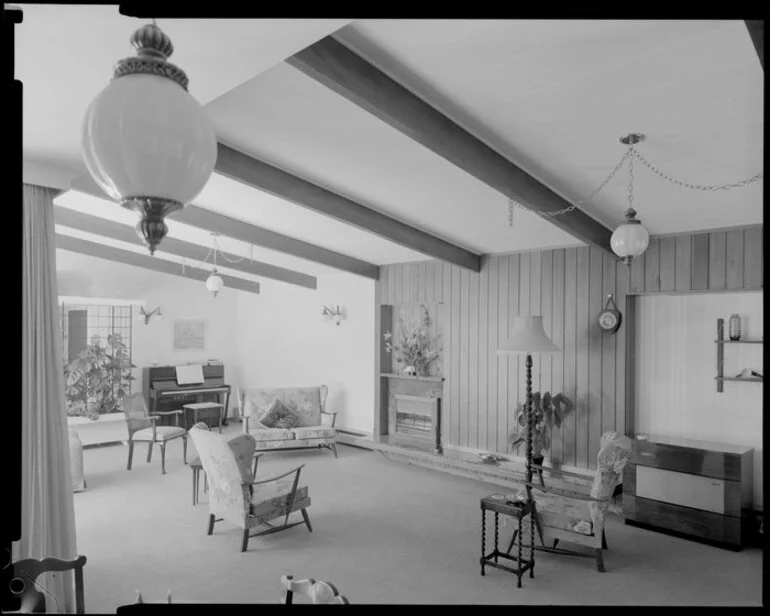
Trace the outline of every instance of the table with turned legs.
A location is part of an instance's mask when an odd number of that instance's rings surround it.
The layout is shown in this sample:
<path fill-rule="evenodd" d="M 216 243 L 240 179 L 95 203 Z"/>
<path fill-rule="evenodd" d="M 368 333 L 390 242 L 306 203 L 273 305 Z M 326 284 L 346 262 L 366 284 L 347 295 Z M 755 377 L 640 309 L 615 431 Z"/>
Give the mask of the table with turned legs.
<path fill-rule="evenodd" d="M 489 566 L 508 571 L 517 575 L 517 587 L 522 587 L 521 576 L 528 571 L 530 578 L 534 577 L 534 569 L 535 563 L 534 556 L 535 548 L 534 543 L 535 527 L 534 504 L 531 500 L 519 504 L 502 494 L 493 494 L 481 499 L 480 503 L 482 515 L 481 544 L 481 575 L 485 576 L 485 567 Z M 516 553 L 512 555 L 508 552 L 502 552 L 498 549 L 499 519 L 500 514 L 508 516 L 516 521 L 517 527 Z M 487 512 L 492 512 L 494 516 L 494 549 L 487 554 L 486 547 L 486 522 Z M 508 566 L 499 562 L 500 557 L 514 562 L 516 566 Z M 529 533 L 522 532 L 525 523 L 530 525 Z M 525 545 L 524 534 L 529 536 L 528 545 Z M 526 550 L 528 558 L 524 558 Z"/>

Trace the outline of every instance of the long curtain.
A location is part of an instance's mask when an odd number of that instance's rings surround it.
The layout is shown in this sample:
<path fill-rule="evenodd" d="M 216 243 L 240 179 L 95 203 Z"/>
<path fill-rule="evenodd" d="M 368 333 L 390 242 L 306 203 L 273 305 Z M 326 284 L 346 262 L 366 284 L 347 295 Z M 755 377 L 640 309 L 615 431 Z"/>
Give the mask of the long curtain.
<path fill-rule="evenodd" d="M 21 539 L 13 545 L 14 559 L 55 557 L 70 560 L 77 556 L 75 518 L 70 467 L 56 273 L 53 199 L 57 193 L 52 189 L 25 184 L 23 188 L 23 276 L 22 363 L 22 465 Z M 39 579 L 49 612 L 70 613 L 75 611 L 74 576 L 71 572 L 41 575 Z"/>

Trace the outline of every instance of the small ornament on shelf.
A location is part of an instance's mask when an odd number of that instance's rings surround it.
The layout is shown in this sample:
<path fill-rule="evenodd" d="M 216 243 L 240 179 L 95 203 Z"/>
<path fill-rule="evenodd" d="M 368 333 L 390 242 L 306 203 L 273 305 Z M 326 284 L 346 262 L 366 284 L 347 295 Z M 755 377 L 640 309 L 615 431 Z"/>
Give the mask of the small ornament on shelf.
<path fill-rule="evenodd" d="M 741 320 L 739 315 L 734 313 L 730 316 L 729 321 L 729 339 L 732 341 L 736 341 L 740 340 L 741 336 Z"/>
<path fill-rule="evenodd" d="M 764 374 L 760 371 L 755 369 L 745 368 L 738 374 L 737 374 L 735 378 L 757 378 L 762 379 Z"/>

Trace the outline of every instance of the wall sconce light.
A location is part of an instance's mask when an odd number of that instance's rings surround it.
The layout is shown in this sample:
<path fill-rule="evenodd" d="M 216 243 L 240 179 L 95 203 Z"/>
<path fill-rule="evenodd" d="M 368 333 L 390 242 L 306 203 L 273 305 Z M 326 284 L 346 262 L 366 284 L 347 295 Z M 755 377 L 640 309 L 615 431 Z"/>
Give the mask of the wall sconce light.
<path fill-rule="evenodd" d="M 155 319 L 160 319 L 162 315 L 162 309 L 160 306 L 156 308 L 149 312 L 149 313 L 145 311 L 144 306 L 139 306 L 139 319 L 143 319 L 146 326 L 154 315 Z"/>
<path fill-rule="evenodd" d="M 322 316 L 327 317 L 331 317 L 335 324 L 339 326 L 343 318 L 343 314 L 338 304 L 337 308 L 331 308 L 325 305 L 322 308 Z"/>

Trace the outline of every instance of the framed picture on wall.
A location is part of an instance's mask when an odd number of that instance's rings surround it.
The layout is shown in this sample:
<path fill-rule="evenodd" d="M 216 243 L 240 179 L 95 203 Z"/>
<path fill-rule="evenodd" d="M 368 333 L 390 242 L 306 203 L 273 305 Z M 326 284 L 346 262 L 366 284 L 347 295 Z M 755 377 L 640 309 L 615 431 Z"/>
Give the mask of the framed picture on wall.
<path fill-rule="evenodd" d="M 175 320 L 173 323 L 173 342 L 172 347 L 174 351 L 205 350 L 206 326 L 206 320 Z"/>

